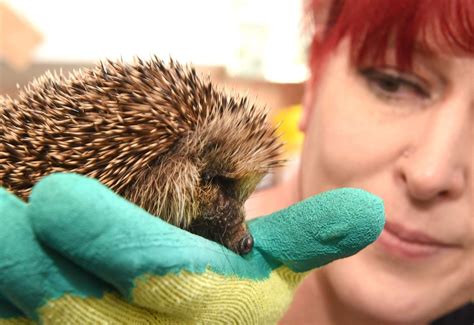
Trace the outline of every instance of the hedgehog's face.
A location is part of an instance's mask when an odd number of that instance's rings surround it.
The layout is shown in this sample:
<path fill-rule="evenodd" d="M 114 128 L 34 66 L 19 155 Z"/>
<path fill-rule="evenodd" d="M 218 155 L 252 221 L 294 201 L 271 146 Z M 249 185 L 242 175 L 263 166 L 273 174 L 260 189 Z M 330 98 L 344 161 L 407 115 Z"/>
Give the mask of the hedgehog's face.
<path fill-rule="evenodd" d="M 191 133 L 175 148 L 175 152 L 182 155 L 181 163 L 186 160 L 188 165 L 194 166 L 194 178 L 186 184 L 194 184 L 186 192 L 193 193 L 195 206 L 191 211 L 192 218 L 189 222 L 187 229 L 194 233 L 215 241 L 222 244 L 237 253 L 242 254 L 248 253 L 253 248 L 253 239 L 246 226 L 244 204 L 264 175 L 279 163 L 279 143 L 272 132 L 272 127 L 264 121 L 264 115 L 251 116 L 259 110 L 249 111 L 248 116 L 237 110 L 218 115 L 213 119 L 208 119 Z"/>
<path fill-rule="evenodd" d="M 200 199 L 198 200 L 200 205 L 197 211 L 197 214 L 191 222 L 189 229 L 192 232 L 222 244 L 228 248 L 239 254 L 246 254 L 253 248 L 253 238 L 246 227 L 244 205 L 245 201 L 254 189 L 261 178 L 259 175 L 249 175 L 245 177 L 237 178 L 229 177 L 224 173 L 219 173 L 214 170 L 205 169 L 201 174 L 199 188 Z"/>
<path fill-rule="evenodd" d="M 154 166 L 144 170 L 135 183 L 124 196 L 149 212 L 179 227 L 201 236 L 219 243 L 239 254 L 249 253 L 253 246 L 253 239 L 246 226 L 245 219 L 244 203 L 263 176 L 263 172 L 252 170 L 249 165 L 239 169 L 217 146 L 213 150 L 202 152 L 191 151 L 178 147 L 175 155 L 165 156 Z"/>

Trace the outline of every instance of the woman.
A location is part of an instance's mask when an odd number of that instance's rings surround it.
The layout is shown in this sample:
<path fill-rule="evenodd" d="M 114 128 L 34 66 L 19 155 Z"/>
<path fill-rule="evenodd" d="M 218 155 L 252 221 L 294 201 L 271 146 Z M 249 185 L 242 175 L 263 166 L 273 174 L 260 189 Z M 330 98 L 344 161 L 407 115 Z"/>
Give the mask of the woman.
<path fill-rule="evenodd" d="M 424 324 L 429 323 L 464 306 L 462 318 L 451 318 L 450 324 L 471 324 L 474 319 L 472 305 L 467 305 L 474 295 L 474 209 L 473 205 L 474 77 L 474 2 L 470 0 L 382 0 L 312 1 L 308 3 L 315 26 L 310 55 L 311 78 L 308 83 L 300 128 L 306 136 L 299 170 L 290 182 L 257 197 L 248 206 L 249 212 L 258 216 L 273 211 L 325 190 L 340 187 L 360 187 L 384 198 L 387 217 L 386 227 L 377 242 L 355 256 L 335 262 L 310 274 L 299 288 L 294 301 L 281 324 Z M 270 201 L 279 203 L 274 206 L 261 205 Z"/>

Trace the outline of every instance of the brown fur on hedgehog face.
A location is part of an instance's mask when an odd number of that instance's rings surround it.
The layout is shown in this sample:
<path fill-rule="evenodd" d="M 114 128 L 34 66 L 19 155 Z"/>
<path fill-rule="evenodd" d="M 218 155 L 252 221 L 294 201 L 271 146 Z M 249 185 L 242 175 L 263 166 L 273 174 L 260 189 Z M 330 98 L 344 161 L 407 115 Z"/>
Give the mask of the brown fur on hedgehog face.
<path fill-rule="evenodd" d="M 264 174 L 281 163 L 278 157 L 280 146 L 273 127 L 267 122 L 266 111 L 247 104 L 246 99 L 230 98 L 215 90 L 210 83 L 201 81 L 193 70 L 184 68 L 172 61 L 167 65 L 156 59 L 146 62 L 139 61 L 132 65 L 116 62 L 110 62 L 67 78 L 49 75 L 36 81 L 21 93 L 18 101 L 3 98 L 0 102 L 0 184 L 25 199 L 33 184 L 43 176 L 57 171 L 71 171 L 97 178 L 116 192 L 150 212 L 177 226 L 223 244 L 238 253 L 246 252 L 251 239 L 245 227 L 243 204 Z"/>

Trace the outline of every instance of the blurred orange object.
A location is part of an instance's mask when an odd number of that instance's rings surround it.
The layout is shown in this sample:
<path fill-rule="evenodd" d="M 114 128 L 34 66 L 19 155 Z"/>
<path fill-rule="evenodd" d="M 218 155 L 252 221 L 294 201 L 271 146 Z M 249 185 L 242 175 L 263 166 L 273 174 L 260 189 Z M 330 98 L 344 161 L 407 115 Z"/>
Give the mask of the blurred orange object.
<path fill-rule="evenodd" d="M 33 54 L 34 49 L 41 43 L 42 39 L 41 35 L 30 23 L 20 16 L 4 3 L 0 1 L 0 57 L 4 59 L 7 64 L 18 70 L 25 69 L 30 64 Z"/>

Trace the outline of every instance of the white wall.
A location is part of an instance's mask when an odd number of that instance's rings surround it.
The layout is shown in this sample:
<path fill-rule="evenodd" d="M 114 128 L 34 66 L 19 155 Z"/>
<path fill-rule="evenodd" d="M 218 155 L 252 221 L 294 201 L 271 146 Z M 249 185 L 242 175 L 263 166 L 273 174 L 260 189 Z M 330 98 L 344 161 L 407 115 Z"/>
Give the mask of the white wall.
<path fill-rule="evenodd" d="M 35 54 L 35 61 L 96 61 L 102 58 L 117 58 L 121 56 L 127 60 L 136 55 L 146 57 L 153 53 L 165 58 L 170 55 L 178 60 L 203 65 L 223 65 L 229 67 L 233 72 L 252 73 L 272 79 L 280 79 L 284 81 L 302 78 L 301 45 L 298 38 L 301 9 L 300 0 L 154 0 L 125 0 L 119 1 L 101 0 L 62 1 L 58 0 L 4 0 L 16 11 L 30 21 L 44 36 L 44 41 Z M 254 58 L 260 65 L 249 65 Z"/>

